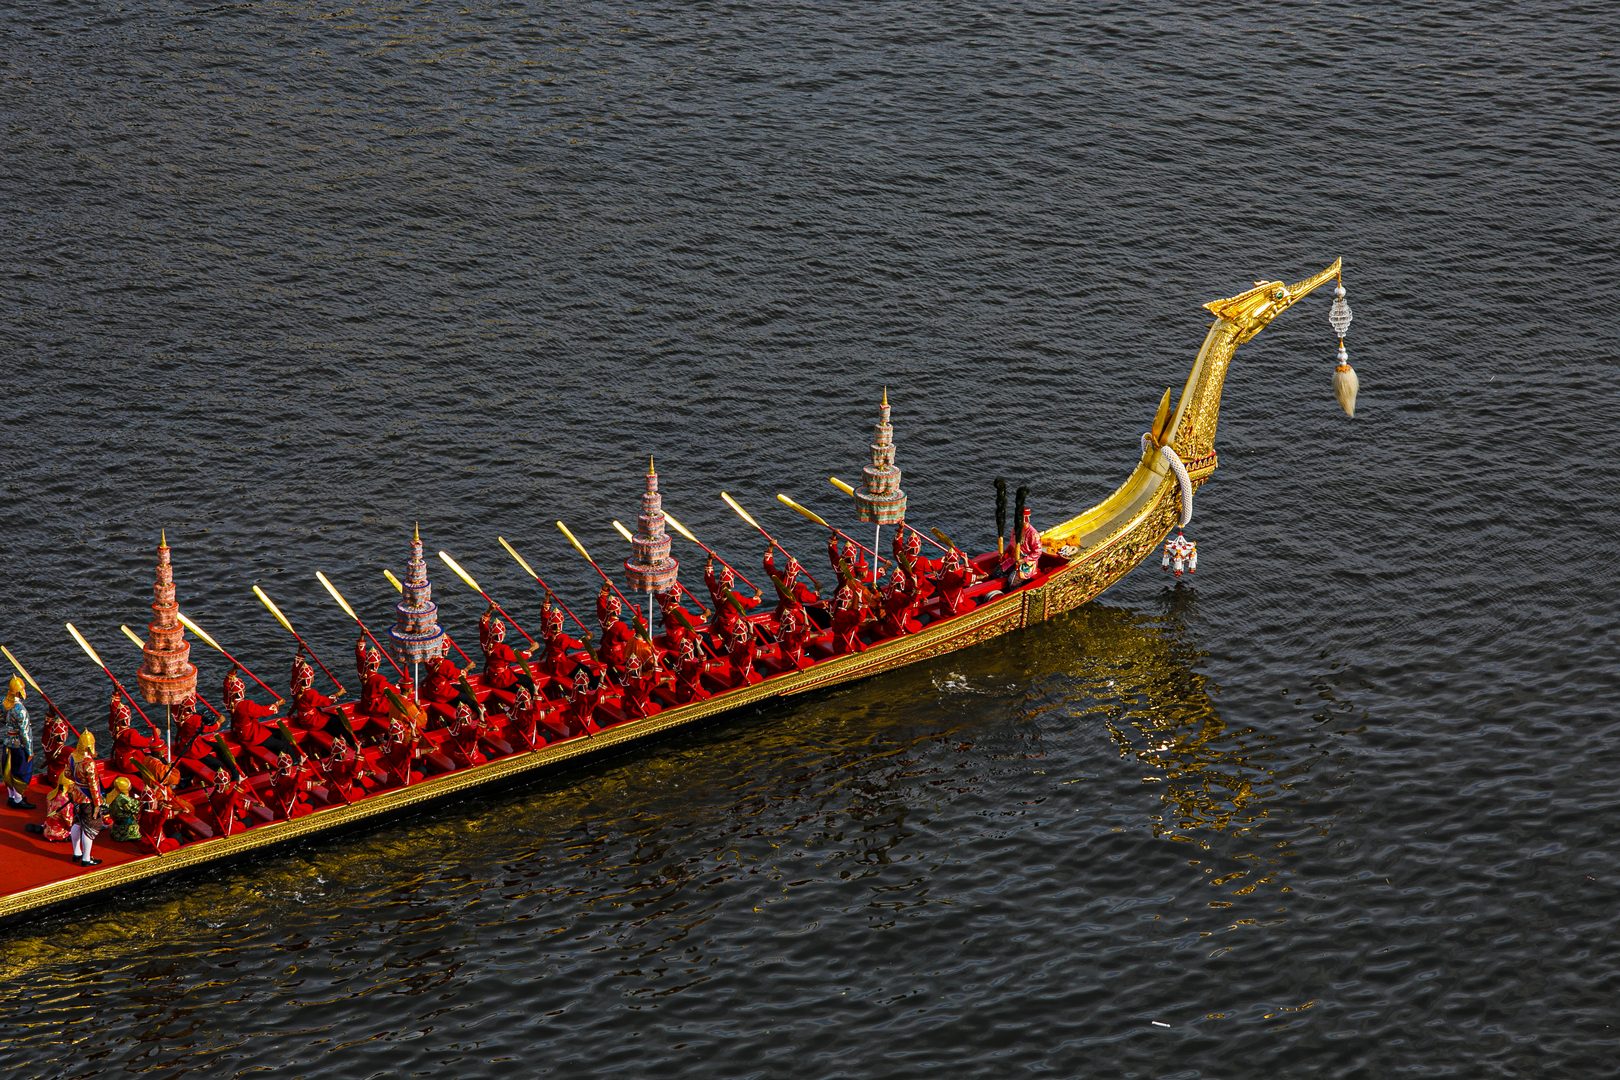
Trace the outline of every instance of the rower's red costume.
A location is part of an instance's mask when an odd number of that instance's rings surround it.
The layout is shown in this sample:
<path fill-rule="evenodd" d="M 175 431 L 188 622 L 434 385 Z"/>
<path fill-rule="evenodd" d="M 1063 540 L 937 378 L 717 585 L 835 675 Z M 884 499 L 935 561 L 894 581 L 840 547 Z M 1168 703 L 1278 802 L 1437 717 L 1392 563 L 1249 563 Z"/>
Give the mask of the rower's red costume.
<path fill-rule="evenodd" d="M 779 572 L 774 556 L 774 549 L 767 549 L 763 559 L 765 573 L 777 590 L 778 601 L 774 614 L 775 622 L 780 623 L 786 608 L 794 604 L 801 606 L 819 603 L 819 598 L 813 590 L 797 580 L 802 568 L 797 559 L 789 556 L 784 568 Z"/>
<path fill-rule="evenodd" d="M 287 819 L 302 816 L 311 812 L 311 807 L 303 797 L 306 786 L 307 763 L 295 762 L 290 755 L 283 753 L 277 756 L 276 769 L 272 776 L 270 788 L 272 804 L 271 809 L 276 818 Z"/>
<path fill-rule="evenodd" d="M 540 733 L 538 726 L 538 709 L 526 688 L 519 686 L 514 694 L 514 701 L 504 706 L 507 730 L 519 748 L 532 751 L 547 741 Z"/>
<path fill-rule="evenodd" d="M 458 767 L 467 767 L 484 763 L 486 759 L 477 744 L 485 728 L 482 707 L 476 713 L 463 698 L 457 701 L 452 722 L 445 728 L 448 736 L 442 747 Z M 513 703 L 517 700 L 514 692 Z"/>
<path fill-rule="evenodd" d="M 447 721 L 454 716 L 454 702 L 460 692 L 460 681 L 463 673 L 449 656 L 450 646 L 447 640 L 441 643 L 441 655 L 427 662 L 428 674 L 423 686 L 423 703 L 430 715 Z"/>
<path fill-rule="evenodd" d="M 388 735 L 382 746 L 378 760 L 387 774 L 386 780 L 395 784 L 406 785 L 419 778 L 419 774 L 413 772 L 416 760 L 421 755 L 417 731 L 410 725 L 401 723 L 398 719 L 391 719 Z"/>
<path fill-rule="evenodd" d="M 879 636 L 885 638 L 901 636 L 921 627 L 912 617 L 919 600 L 918 589 L 913 578 L 897 567 L 892 574 L 888 585 L 881 597 L 881 612 L 877 632 Z"/>
<path fill-rule="evenodd" d="M 274 728 L 264 722 L 278 710 L 279 706 L 265 706 L 246 698 L 246 688 L 239 669 L 233 668 L 225 678 L 222 695 L 226 710 L 230 717 L 230 737 L 239 752 L 265 765 L 272 759 L 268 751 L 262 750 L 262 746 L 274 732 Z"/>
<path fill-rule="evenodd" d="M 357 794 L 361 793 L 362 758 L 343 736 L 334 739 L 329 756 L 319 762 L 319 768 L 323 777 L 337 792 L 343 801 L 348 802 Z"/>
<path fill-rule="evenodd" d="M 314 689 L 314 671 L 301 657 L 295 657 L 293 685 L 294 704 L 291 722 L 296 731 L 323 731 L 331 720 L 331 713 L 334 706 L 331 698 Z"/>
<path fill-rule="evenodd" d="M 678 705 L 706 699 L 710 695 L 702 684 L 702 676 L 707 666 L 706 662 L 698 652 L 696 639 L 692 637 L 684 637 L 681 642 L 678 662 L 675 695 Z"/>
<path fill-rule="evenodd" d="M 678 655 L 682 648 L 682 643 L 685 639 L 693 637 L 698 633 L 698 628 L 681 602 L 680 596 L 677 590 L 672 589 L 656 594 L 662 613 L 664 633 L 669 653 Z"/>
<path fill-rule="evenodd" d="M 571 657 L 571 651 L 584 648 L 584 643 L 564 633 L 564 613 L 548 596 L 542 611 L 541 627 L 545 651 L 541 666 L 543 671 L 559 684 L 571 678 L 576 661 Z"/>
<path fill-rule="evenodd" d="M 756 642 L 753 624 L 746 619 L 739 617 L 729 623 L 727 650 L 735 685 L 748 685 L 761 681 L 763 677 L 752 667 L 756 649 Z"/>
<path fill-rule="evenodd" d="M 658 653 L 652 644 L 638 637 L 630 645 L 624 681 L 624 702 L 627 714 L 642 717 L 649 715 L 657 709 L 650 698 L 660 682 Z"/>
<path fill-rule="evenodd" d="M 802 607 L 795 604 L 782 610 L 778 628 L 778 639 L 779 651 L 785 667 L 790 666 L 801 669 L 811 663 L 804 651 L 808 643 L 809 628 L 808 619 Z"/>
<path fill-rule="evenodd" d="M 231 835 L 237 827 L 243 804 L 247 796 L 244 790 L 245 782 L 239 778 L 232 778 L 227 770 L 223 768 L 215 772 L 213 785 L 207 795 L 209 822 L 213 827 L 216 836 Z"/>
<path fill-rule="evenodd" d="M 730 566 L 722 565 L 719 574 L 715 572 L 715 558 L 711 555 L 705 565 L 705 583 L 710 594 L 716 617 L 723 617 L 725 612 L 735 610 L 732 599 L 746 611 L 756 606 L 759 601 L 754 598 L 742 597 L 735 589 L 736 577 Z"/>
<path fill-rule="evenodd" d="M 71 727 L 61 713 L 53 706 L 48 706 L 46 713 L 42 735 L 42 746 L 45 759 L 45 782 L 53 787 L 66 766 L 74 748 L 75 737 Z"/>
<path fill-rule="evenodd" d="M 397 689 L 381 672 L 381 653 L 374 648 L 368 648 L 363 637 L 356 644 L 358 674 L 362 681 L 359 699 L 352 715 L 352 724 L 358 731 L 373 726 L 380 730 L 386 727 L 390 707 L 389 692 Z"/>
<path fill-rule="evenodd" d="M 832 619 L 832 635 L 834 654 L 865 651 L 866 645 L 858 636 L 866 617 L 864 588 L 846 575 L 834 597 Z"/>
<path fill-rule="evenodd" d="M 964 610 L 964 604 L 971 605 L 965 598 L 966 591 L 983 578 L 959 550 L 953 549 L 945 558 L 937 578 L 942 617 L 950 617 Z"/>
<path fill-rule="evenodd" d="M 213 770 L 202 761 L 212 752 L 212 739 L 222 731 L 219 725 L 209 725 L 204 717 L 194 709 L 196 696 L 194 692 L 180 705 L 170 707 L 170 717 L 175 733 L 175 760 L 183 775 L 206 783 L 212 780 Z"/>
<path fill-rule="evenodd" d="M 178 843 L 165 835 L 165 829 L 169 820 L 181 812 L 183 806 L 166 785 L 161 783 L 147 783 L 140 797 L 137 823 L 142 845 L 156 854 L 177 847 Z"/>
<path fill-rule="evenodd" d="M 895 530 L 892 547 L 896 566 L 903 568 L 917 594 L 919 605 L 933 595 L 934 589 L 932 578 L 941 566 L 941 561 L 922 557 L 922 541 L 918 532 L 908 526 L 903 526 Z"/>
<path fill-rule="evenodd" d="M 605 679 L 605 668 L 599 661 L 587 655 L 575 669 L 572 682 L 567 691 L 567 697 L 570 703 L 571 730 L 576 733 L 589 733 L 600 729 L 594 718 L 595 712 L 602 696 Z"/>
<path fill-rule="evenodd" d="M 637 635 L 621 618 L 623 604 L 612 592 L 605 581 L 599 592 L 597 600 L 597 611 L 602 634 L 597 654 L 609 674 L 616 681 L 622 681 L 627 664 L 627 657 L 631 641 Z"/>
<path fill-rule="evenodd" d="M 506 627 L 503 621 L 495 615 L 493 607 L 489 607 L 481 618 L 480 631 L 480 640 L 485 657 L 482 680 L 501 704 L 514 700 L 512 689 L 520 680 L 519 656 L 511 647 L 505 644 Z"/>
<path fill-rule="evenodd" d="M 842 553 L 842 560 L 848 570 L 860 583 L 872 583 L 871 568 L 860 548 L 851 540 L 846 539 Z"/>
<path fill-rule="evenodd" d="M 113 739 L 109 763 L 114 771 L 127 774 L 137 774 L 137 763 L 150 753 L 152 739 L 136 730 L 131 723 L 131 711 L 116 690 L 112 697 L 109 709 L 108 730 Z"/>

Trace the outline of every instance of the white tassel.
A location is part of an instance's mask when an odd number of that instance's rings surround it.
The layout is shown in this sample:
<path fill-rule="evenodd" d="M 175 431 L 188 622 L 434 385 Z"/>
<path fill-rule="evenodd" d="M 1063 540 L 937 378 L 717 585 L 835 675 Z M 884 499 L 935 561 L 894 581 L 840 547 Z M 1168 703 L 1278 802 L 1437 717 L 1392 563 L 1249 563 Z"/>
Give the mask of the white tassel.
<path fill-rule="evenodd" d="M 1346 350 L 1341 346 L 1338 355 L 1338 363 L 1333 376 L 1333 389 L 1339 404 L 1349 417 L 1354 417 L 1359 381 L 1356 373 L 1349 363 Z"/>

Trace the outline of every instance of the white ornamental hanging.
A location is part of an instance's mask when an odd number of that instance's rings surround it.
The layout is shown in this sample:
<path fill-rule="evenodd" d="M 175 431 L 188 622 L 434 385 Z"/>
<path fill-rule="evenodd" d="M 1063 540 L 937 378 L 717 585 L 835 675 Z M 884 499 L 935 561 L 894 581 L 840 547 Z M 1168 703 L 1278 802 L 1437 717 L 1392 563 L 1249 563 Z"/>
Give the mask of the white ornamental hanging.
<path fill-rule="evenodd" d="M 1337 364 L 1333 378 L 1334 392 L 1339 403 L 1346 413 L 1353 418 L 1359 383 L 1356 373 L 1349 363 L 1344 339 L 1353 318 L 1341 280 L 1335 290 L 1335 297 L 1328 316 L 1332 327 L 1338 339 Z"/>
<path fill-rule="evenodd" d="M 1197 545 L 1185 537 L 1182 530 L 1177 528 L 1175 535 L 1166 540 L 1161 563 L 1162 568 L 1173 573 L 1179 579 L 1184 573 L 1195 573 L 1197 568 Z"/>

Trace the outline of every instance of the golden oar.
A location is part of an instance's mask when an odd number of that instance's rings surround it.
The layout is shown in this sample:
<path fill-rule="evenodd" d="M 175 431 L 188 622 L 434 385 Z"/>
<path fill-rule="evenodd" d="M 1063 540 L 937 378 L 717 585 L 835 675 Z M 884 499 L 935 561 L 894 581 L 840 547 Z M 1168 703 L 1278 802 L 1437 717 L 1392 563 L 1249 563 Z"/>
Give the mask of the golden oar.
<path fill-rule="evenodd" d="M 120 624 L 120 629 L 138 649 L 144 650 L 145 644 L 143 639 L 125 624 Z M 193 691 L 197 699 L 214 714 L 216 718 L 225 719 L 224 715 L 208 701 L 204 695 L 194 687 Z"/>
<path fill-rule="evenodd" d="M 243 663 L 226 650 L 211 636 L 200 628 L 196 623 L 183 613 L 177 611 L 176 615 L 179 621 L 198 638 L 217 651 L 236 667 L 240 669 L 274 697 L 279 705 L 286 700 L 255 674 Z"/>
<path fill-rule="evenodd" d="M 462 657 L 465 663 L 469 666 L 474 662 L 454 640 L 447 630 L 444 637 Z M 384 567 L 383 572 L 387 579 L 397 592 L 403 593 L 403 586 L 400 580 L 390 570 Z"/>
<path fill-rule="evenodd" d="M 438 554 L 440 558 L 462 581 L 479 594 L 498 612 L 507 619 L 518 632 L 533 645 L 538 646 L 538 642 L 523 629 L 499 604 L 495 602 L 459 564 L 444 551 L 440 550 Z"/>
<path fill-rule="evenodd" d="M 34 679 L 10 650 L 8 646 L 0 645 L 0 651 L 27 683 L 39 694 L 48 707 L 56 711 L 68 725 L 77 739 L 77 730 Z"/>
<path fill-rule="evenodd" d="M 956 544 L 954 540 L 941 530 L 937 528 L 930 527 L 929 531 L 940 541 L 948 546 L 948 550 L 953 550 L 960 553 L 964 553 L 960 546 Z"/>
<path fill-rule="evenodd" d="M 272 615 L 295 639 L 329 678 L 336 687 L 339 697 L 346 693 L 345 689 L 314 651 L 292 626 L 290 622 L 259 586 L 256 584 L 251 587 L 253 592 Z"/>
<path fill-rule="evenodd" d="M 761 596 L 761 590 L 740 571 L 720 556 L 711 548 L 696 538 L 694 534 L 682 524 L 672 515 L 666 511 L 664 516 L 667 524 L 683 537 L 700 548 L 727 568 L 731 570 L 747 587 L 754 590 L 756 599 Z"/>
<path fill-rule="evenodd" d="M 782 503 L 808 519 L 826 528 L 836 535 L 843 538 L 861 551 L 871 555 L 883 566 L 890 565 L 890 561 L 884 558 L 871 548 L 857 541 L 829 523 L 819 515 L 784 494 L 778 493 L 777 498 Z"/>
<path fill-rule="evenodd" d="M 644 639 L 651 640 L 650 627 L 644 625 L 638 608 L 628 601 L 608 576 L 588 553 L 574 535 L 562 521 L 558 519 L 555 523 L 578 553 L 588 562 L 620 600 L 633 614 L 637 631 Z"/>
<path fill-rule="evenodd" d="M 527 573 L 540 585 L 550 599 L 555 603 L 588 635 L 592 632 L 548 585 L 532 567 L 503 537 L 497 536 L 497 541 L 520 566 Z"/>
<path fill-rule="evenodd" d="M 320 571 L 316 571 L 316 577 L 338 604 L 383 656 L 387 658 L 398 675 L 403 678 L 405 673 L 389 651 L 384 648 L 329 579 Z"/>
<path fill-rule="evenodd" d="M 103 671 L 134 709 L 148 724 L 155 736 L 161 737 L 161 732 L 140 707 L 134 698 L 110 670 L 96 651 L 71 622 L 64 624 L 69 633 L 96 665 Z"/>
<path fill-rule="evenodd" d="M 744 521 L 756 529 L 773 546 L 780 550 L 782 554 L 790 559 L 794 558 L 788 551 L 749 514 L 727 492 L 721 491 L 721 497 Z M 801 561 L 801 570 L 817 590 L 821 589 L 819 582 Z"/>

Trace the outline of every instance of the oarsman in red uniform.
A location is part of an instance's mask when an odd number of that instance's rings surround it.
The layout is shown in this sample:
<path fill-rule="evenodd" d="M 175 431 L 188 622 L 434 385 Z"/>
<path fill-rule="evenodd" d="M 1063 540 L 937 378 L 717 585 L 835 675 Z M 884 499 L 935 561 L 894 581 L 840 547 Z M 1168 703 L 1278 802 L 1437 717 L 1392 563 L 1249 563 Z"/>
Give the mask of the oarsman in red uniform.
<path fill-rule="evenodd" d="M 485 656 L 482 680 L 502 705 L 514 699 L 513 688 L 521 683 L 533 693 L 533 680 L 520 664 L 518 653 L 505 643 L 506 629 L 505 622 L 495 615 L 494 608 L 490 606 L 481 618 L 480 640 Z M 527 659 L 529 653 L 523 653 L 523 659 Z"/>
<path fill-rule="evenodd" d="M 702 677 L 708 664 L 699 653 L 695 637 L 682 637 L 676 669 L 675 697 L 678 705 L 706 699 L 710 695 L 702 684 Z"/>
<path fill-rule="evenodd" d="M 567 692 L 570 708 L 571 729 L 575 734 L 592 733 L 601 729 L 595 720 L 595 712 L 600 703 L 606 678 L 604 664 L 586 655 L 575 669 L 572 682 Z"/>
<path fill-rule="evenodd" d="M 184 777 L 191 780 L 211 781 L 217 764 L 204 763 L 206 758 L 211 762 L 212 738 L 222 732 L 219 725 L 208 725 L 206 718 L 194 708 L 197 698 L 193 692 L 183 703 L 169 706 L 170 718 L 175 730 L 175 759 Z"/>
<path fill-rule="evenodd" d="M 294 701 L 291 725 L 295 731 L 323 732 L 331 720 L 331 715 L 335 707 L 332 699 L 315 689 L 313 668 L 299 656 L 295 656 L 292 689 Z"/>
<path fill-rule="evenodd" d="M 303 797 L 307 784 L 308 761 L 295 761 L 289 754 L 283 753 L 277 756 L 276 769 L 272 775 L 270 787 L 272 804 L 270 808 L 277 818 L 289 819 L 307 814 L 312 810 Z"/>
<path fill-rule="evenodd" d="M 658 653 L 654 646 L 644 639 L 637 637 L 630 643 L 626 664 L 623 699 L 627 716 L 644 717 L 657 710 L 651 699 L 660 681 Z"/>
<path fill-rule="evenodd" d="M 673 656 L 679 656 L 683 639 L 696 637 L 700 631 L 699 627 L 682 603 L 678 590 L 670 589 L 656 594 L 662 614 L 662 623 L 668 652 Z M 704 612 L 705 619 L 709 613 Z"/>
<path fill-rule="evenodd" d="M 729 622 L 727 648 L 733 679 L 733 686 L 749 685 L 763 680 L 753 667 L 756 651 L 756 638 L 753 624 L 745 618 L 738 617 Z"/>
<path fill-rule="evenodd" d="M 922 556 L 922 543 L 919 532 L 909 526 L 903 525 L 896 529 L 893 539 L 893 550 L 895 566 L 903 570 L 916 592 L 919 606 L 934 593 L 932 578 L 941 566 L 940 560 L 932 560 Z"/>
<path fill-rule="evenodd" d="M 127 774 L 137 774 L 138 762 L 144 758 L 151 749 L 152 739 L 134 728 L 131 723 L 131 710 L 115 689 L 109 708 L 108 729 L 113 741 L 109 763 L 114 771 Z"/>
<path fill-rule="evenodd" d="M 42 735 L 42 745 L 45 763 L 44 780 L 48 786 L 54 786 L 66 766 L 74 748 L 75 739 L 71 727 L 61 713 L 53 706 L 47 706 Z"/>
<path fill-rule="evenodd" d="M 887 588 L 883 591 L 880 601 L 881 614 L 876 631 L 879 637 L 886 638 L 901 636 L 913 630 L 912 617 L 918 601 L 918 591 L 913 578 L 897 566 L 891 575 Z"/>
<path fill-rule="evenodd" d="M 588 644 L 570 636 L 564 630 L 564 613 L 548 595 L 542 610 L 541 624 L 542 638 L 545 648 L 541 669 L 554 682 L 547 691 L 554 696 L 561 694 L 565 683 L 571 680 L 576 662 L 572 655 L 574 651 L 588 648 Z"/>
<path fill-rule="evenodd" d="M 227 769 L 221 768 L 215 772 L 213 784 L 207 794 L 209 824 L 213 826 L 216 836 L 228 836 L 234 832 L 245 803 L 254 801 L 250 793 L 245 790 L 245 781 L 238 777 L 232 777 Z"/>
<path fill-rule="evenodd" d="M 715 570 L 716 559 L 711 555 L 705 565 L 705 583 L 710 594 L 716 617 L 721 618 L 729 611 L 733 611 L 740 607 L 744 613 L 753 608 L 759 601 L 755 598 L 743 597 L 737 592 L 735 586 L 736 579 L 731 567 L 723 565 L 717 574 Z"/>
<path fill-rule="evenodd" d="M 950 617 L 972 607 L 972 602 L 965 599 L 965 591 L 984 578 L 959 550 L 952 549 L 945 558 L 937 578 L 942 617 Z"/>
<path fill-rule="evenodd" d="M 414 727 L 395 718 L 390 720 L 389 732 L 382 746 L 378 761 L 383 767 L 386 781 L 403 786 L 412 782 L 415 777 L 413 771 L 417 758 L 421 756 L 418 734 Z"/>
<path fill-rule="evenodd" d="M 778 600 L 773 616 L 774 624 L 780 624 L 785 610 L 790 606 L 802 607 L 821 603 L 820 599 L 814 591 L 797 579 L 803 569 L 796 559 L 790 556 L 780 573 L 774 557 L 774 549 L 767 549 L 763 560 L 765 573 L 775 588 Z"/>
<path fill-rule="evenodd" d="M 161 782 L 147 782 L 140 796 L 137 823 L 142 845 L 156 854 L 161 854 L 166 845 L 171 848 L 179 845 L 165 834 L 167 823 L 181 812 L 185 805 L 175 798 L 168 786 Z"/>
<path fill-rule="evenodd" d="M 622 603 L 605 582 L 599 591 L 596 607 L 601 630 L 601 638 L 597 653 L 608 674 L 614 681 L 622 684 L 625 674 L 630 643 L 636 636 L 635 631 L 630 628 L 621 617 L 623 608 Z"/>
<path fill-rule="evenodd" d="M 514 702 L 502 706 L 506 719 L 506 730 L 518 747 L 525 750 L 533 750 L 546 741 L 540 736 L 538 728 L 538 709 L 526 689 L 520 687 L 515 691 Z"/>
<path fill-rule="evenodd" d="M 277 730 L 266 721 L 278 711 L 280 706 L 264 706 L 246 697 L 246 687 L 239 668 L 233 668 L 225 677 L 222 694 L 226 710 L 230 717 L 230 737 L 237 749 L 239 759 L 251 759 L 260 763 L 261 768 L 273 761 L 275 749 L 289 750 Z M 274 746 L 266 750 L 266 745 L 274 742 Z"/>
<path fill-rule="evenodd" d="M 355 643 L 355 663 L 357 676 L 361 683 L 360 695 L 352 716 L 353 726 L 359 731 L 369 722 L 386 723 L 388 701 L 385 690 L 394 689 L 391 683 L 380 675 L 381 654 L 369 644 L 362 633 Z M 377 676 L 377 682 L 372 680 L 371 676 Z"/>
<path fill-rule="evenodd" d="M 789 556 L 784 566 L 779 569 L 775 557 L 775 547 L 768 547 L 763 557 L 763 567 L 767 577 L 775 584 L 779 600 L 774 615 L 775 621 L 780 622 L 785 606 L 792 601 L 803 606 L 819 604 L 819 598 L 813 589 L 798 580 L 803 568 L 796 558 Z"/>
<path fill-rule="evenodd" d="M 346 738 L 339 736 L 334 739 L 329 756 L 319 762 L 319 771 L 328 784 L 333 788 L 344 802 L 350 802 L 355 795 L 363 792 L 361 784 L 363 761 L 356 749 L 350 746 Z"/>
<path fill-rule="evenodd" d="M 809 624 L 802 606 L 795 604 L 783 609 L 778 626 L 778 646 L 784 667 L 804 668 L 811 662 L 804 652 L 808 643 Z"/>
<path fill-rule="evenodd" d="M 464 672 L 450 658 L 450 643 L 446 640 L 441 643 L 441 654 L 427 663 L 428 674 L 424 682 L 422 700 L 430 717 L 435 717 L 442 721 L 448 721 L 455 715 L 454 703 L 461 692 L 460 682 Z"/>
<path fill-rule="evenodd" d="M 866 647 L 859 634 L 867 616 L 865 587 L 846 571 L 833 601 L 832 624 L 832 647 L 835 655 L 864 651 Z"/>
<path fill-rule="evenodd" d="M 487 760 L 477 744 L 485 729 L 483 710 L 474 711 L 464 699 L 458 699 L 452 721 L 446 728 L 447 738 L 442 747 L 459 769 L 482 764 Z M 527 693 L 522 687 L 516 687 L 517 692 Z M 516 693 L 513 694 L 513 705 L 517 700 Z"/>

